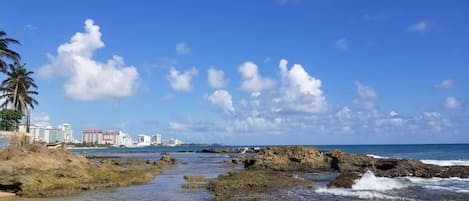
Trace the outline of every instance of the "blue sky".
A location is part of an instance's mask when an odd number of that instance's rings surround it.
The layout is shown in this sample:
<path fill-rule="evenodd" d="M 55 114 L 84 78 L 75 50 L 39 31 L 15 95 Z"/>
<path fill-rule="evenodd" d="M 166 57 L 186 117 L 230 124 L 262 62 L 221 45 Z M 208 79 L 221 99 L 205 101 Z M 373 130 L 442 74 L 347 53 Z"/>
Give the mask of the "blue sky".
<path fill-rule="evenodd" d="M 33 112 L 33 122 L 52 125 L 68 122 L 74 126 L 75 137 L 81 137 L 81 130 L 86 128 L 119 129 L 132 135 L 162 133 L 165 138 L 175 137 L 188 142 L 239 144 L 359 144 L 392 143 L 454 143 L 469 142 L 469 80 L 468 2 L 464 1 L 453 1 L 449 4 L 441 1 L 316 1 L 294 0 L 236 1 L 149 1 L 127 2 L 93 1 L 68 2 L 60 1 L 18 1 L 4 2 L 5 11 L 0 13 L 1 28 L 10 36 L 20 40 L 23 46 L 11 46 L 21 54 L 29 69 L 34 71 L 40 94 L 37 98 L 40 104 Z"/>

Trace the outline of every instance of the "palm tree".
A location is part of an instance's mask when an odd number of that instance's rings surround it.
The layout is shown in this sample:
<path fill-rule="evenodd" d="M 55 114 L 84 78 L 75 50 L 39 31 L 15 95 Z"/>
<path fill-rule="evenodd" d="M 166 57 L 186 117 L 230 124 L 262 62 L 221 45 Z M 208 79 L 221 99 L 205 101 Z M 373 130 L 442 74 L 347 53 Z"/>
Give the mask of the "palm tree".
<path fill-rule="evenodd" d="M 5 73 L 6 73 L 7 69 L 7 64 L 3 59 L 3 58 L 7 58 L 12 60 L 16 63 L 19 63 L 20 61 L 20 55 L 16 52 L 10 49 L 9 49 L 8 45 L 11 43 L 16 44 L 21 44 L 15 39 L 11 38 L 7 38 L 4 36 L 8 35 L 3 31 L 0 31 L 0 67 L 2 72 Z"/>
<path fill-rule="evenodd" d="M 39 93 L 30 88 L 37 89 L 37 85 L 34 83 L 34 79 L 30 76 L 34 73 L 24 68 L 25 64 L 21 65 L 21 64 L 16 63 L 9 65 L 10 69 L 7 73 L 7 78 L 1 83 L 0 90 L 4 92 L 0 97 L 0 99 L 4 99 L 5 101 L 1 106 L 5 108 L 11 106 L 15 109 L 23 113 L 24 115 L 28 113 L 29 109 L 34 109 L 34 105 L 38 105 L 38 102 L 31 96 Z"/>

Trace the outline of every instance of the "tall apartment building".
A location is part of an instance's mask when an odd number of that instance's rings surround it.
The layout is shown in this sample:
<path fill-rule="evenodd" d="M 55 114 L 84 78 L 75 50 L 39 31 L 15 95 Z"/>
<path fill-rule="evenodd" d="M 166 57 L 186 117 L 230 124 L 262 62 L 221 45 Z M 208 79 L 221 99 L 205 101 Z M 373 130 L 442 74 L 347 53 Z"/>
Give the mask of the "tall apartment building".
<path fill-rule="evenodd" d="M 94 130 L 90 129 L 88 130 L 83 130 L 82 133 L 82 142 L 85 143 L 100 144 L 104 144 L 103 137 L 103 131 L 99 130 Z"/>
<path fill-rule="evenodd" d="M 151 143 L 155 145 L 161 145 L 162 143 L 162 136 L 161 134 L 157 134 L 152 136 Z"/>
<path fill-rule="evenodd" d="M 44 140 L 48 143 L 57 143 L 64 142 L 64 136 L 62 130 L 58 128 L 54 127 L 46 127 L 45 132 L 46 140 Z"/>
<path fill-rule="evenodd" d="M 131 136 L 127 134 L 120 131 L 113 130 L 109 130 L 105 131 L 94 129 L 90 129 L 86 130 L 82 130 L 82 142 L 84 143 L 99 144 L 103 144 L 125 146 L 129 147 L 132 146 L 132 141 Z"/>
<path fill-rule="evenodd" d="M 69 143 L 73 142 L 73 130 L 71 125 L 66 123 L 62 124 L 57 127 L 62 131 L 63 135 L 63 142 L 68 143 Z"/>

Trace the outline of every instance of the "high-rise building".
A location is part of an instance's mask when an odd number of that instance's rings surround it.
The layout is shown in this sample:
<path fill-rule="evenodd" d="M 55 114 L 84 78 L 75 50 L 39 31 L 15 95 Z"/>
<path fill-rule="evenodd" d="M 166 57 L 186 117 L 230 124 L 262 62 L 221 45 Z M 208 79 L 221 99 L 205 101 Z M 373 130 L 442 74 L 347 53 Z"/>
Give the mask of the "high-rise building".
<path fill-rule="evenodd" d="M 69 143 L 73 142 L 73 130 L 71 125 L 66 123 L 62 124 L 57 127 L 62 131 L 63 135 L 63 140 L 64 138 L 63 142 L 68 143 Z"/>
<path fill-rule="evenodd" d="M 131 147 L 132 145 L 132 141 L 131 136 L 127 134 L 122 132 L 123 131 L 119 131 L 119 135 L 118 144 L 116 144 L 120 146 Z"/>
<path fill-rule="evenodd" d="M 103 137 L 103 131 L 94 129 L 90 129 L 86 130 L 83 130 L 82 133 L 82 141 L 83 143 L 100 144 L 104 144 Z"/>
<path fill-rule="evenodd" d="M 111 145 L 124 146 L 128 147 L 132 146 L 132 141 L 131 136 L 121 131 L 111 130 L 104 131 L 95 129 L 89 129 L 87 130 L 83 130 L 82 133 L 82 142 L 84 143 L 97 144 L 106 144 Z"/>
<path fill-rule="evenodd" d="M 119 144 L 118 141 L 118 139 L 119 131 L 111 130 L 107 130 L 109 131 L 103 131 L 103 133 L 102 135 L 104 144 L 110 144 L 115 145 Z"/>
<path fill-rule="evenodd" d="M 138 146 L 150 146 L 151 144 L 151 137 L 147 135 L 141 134 L 142 135 L 138 135 L 137 147 Z"/>
<path fill-rule="evenodd" d="M 161 145 L 162 143 L 162 136 L 161 134 L 157 134 L 152 136 L 151 143 L 155 145 Z"/>
<path fill-rule="evenodd" d="M 54 127 L 49 127 L 51 126 L 47 127 L 46 126 L 45 132 L 45 141 L 49 143 L 55 143 L 64 142 L 64 137 L 63 133 L 61 129 Z"/>
<path fill-rule="evenodd" d="M 45 139 L 45 128 L 42 126 L 36 125 L 32 124 L 34 125 L 30 125 L 30 129 L 29 130 L 32 137 L 32 141 L 35 142 L 46 142 Z"/>

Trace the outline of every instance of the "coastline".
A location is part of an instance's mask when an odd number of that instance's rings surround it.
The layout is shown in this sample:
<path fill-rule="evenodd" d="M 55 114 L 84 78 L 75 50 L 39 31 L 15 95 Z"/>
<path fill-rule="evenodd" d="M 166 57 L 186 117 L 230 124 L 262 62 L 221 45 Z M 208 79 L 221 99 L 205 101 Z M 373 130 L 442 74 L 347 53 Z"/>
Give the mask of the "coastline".
<path fill-rule="evenodd" d="M 243 168 L 250 157 L 256 157 L 255 153 L 240 154 L 232 147 L 226 149 L 210 152 L 197 152 L 193 149 L 190 153 L 185 149 L 171 149 L 170 156 L 176 155 L 180 163 L 175 168 L 164 169 L 165 174 L 158 176 L 156 180 L 152 178 L 150 182 L 143 186 L 134 186 L 123 188 L 130 196 L 137 196 L 133 193 L 144 193 L 138 189 L 155 188 L 157 183 L 159 188 L 166 187 L 166 198 L 156 196 L 155 200 L 177 200 L 171 198 L 172 193 L 181 193 L 184 199 L 180 197 L 180 200 L 190 200 L 200 196 L 198 200 L 212 200 L 214 197 L 208 197 L 208 191 L 216 197 L 220 192 L 216 193 L 216 182 L 220 181 L 229 186 L 237 186 L 238 190 L 246 191 L 246 186 L 256 190 L 251 196 L 262 197 L 266 192 L 270 192 L 269 198 L 276 199 L 305 200 L 301 198 L 290 199 L 289 197 L 282 197 L 285 192 L 308 192 L 309 198 L 314 199 L 318 196 L 338 200 L 336 196 L 362 196 L 363 192 L 352 185 L 340 190 L 335 187 L 327 187 L 327 184 L 334 180 L 341 172 L 329 172 L 331 171 L 313 173 L 302 170 L 305 166 L 296 164 L 281 166 L 290 163 L 274 163 L 276 168 L 272 174 L 269 163 L 258 166 L 263 168 L 252 168 L 257 166 Z M 464 196 L 464 187 L 438 186 L 442 183 L 450 185 L 453 181 L 458 186 L 469 184 L 469 180 L 461 179 L 442 178 L 437 180 L 417 179 L 417 177 L 388 178 L 378 174 L 369 175 L 365 172 L 351 179 L 352 182 L 365 183 L 369 181 L 379 182 L 373 185 L 382 186 L 381 180 L 394 183 L 400 183 L 395 188 L 404 188 L 409 185 L 429 185 L 428 182 L 435 182 L 428 188 L 444 188 L 458 196 Z M 82 154 L 98 156 L 92 160 L 99 162 L 107 156 L 111 159 L 139 159 L 144 161 L 156 159 L 161 153 L 168 150 L 157 147 L 133 149 L 129 151 L 119 148 L 100 149 L 96 152 L 88 150 Z M 200 184 L 186 183 L 182 177 L 188 175 L 202 175 L 208 179 L 208 184 Z M 264 183 L 270 181 L 276 181 L 271 176 L 282 178 L 281 181 L 291 181 L 280 185 L 274 186 Z M 99 200 L 88 192 L 91 188 L 69 200 L 82 196 L 91 197 L 87 200 Z M 114 190 L 99 190 L 105 197 L 113 195 Z M 278 151 L 267 154 L 274 158 L 281 158 Z M 371 194 L 384 193 L 371 189 L 365 189 L 366 193 Z M 381 150 L 390 148 L 384 146 L 372 152 L 376 157 Z M 281 167 L 299 168 L 300 171 L 282 170 Z M 292 156 L 302 156 L 301 152 L 291 152 Z M 362 146 L 360 152 L 369 150 L 369 146 Z M 312 182 L 310 183 L 296 183 L 297 179 Z M 198 150 L 206 149 L 208 147 L 192 147 Z M 454 158 L 460 157 L 453 154 L 460 152 L 457 150 L 452 153 Z M 143 194 L 141 199 L 148 199 L 148 195 Z M 307 158 L 298 160 L 298 158 L 293 161 L 308 161 Z M 231 190 L 236 197 L 237 189 Z M 367 160 L 376 160 L 365 155 Z M 108 160 L 112 164 L 119 160 Z M 468 155 L 462 155 L 462 159 L 466 159 Z M 217 171 L 213 171 L 212 167 L 218 167 Z M 263 178 L 258 180 L 249 180 L 252 178 Z M 117 187 L 112 185 L 103 189 Z M 392 192 L 387 195 L 395 196 Z M 302 147 L 306 149 L 311 149 L 311 147 Z M 283 145 L 279 148 L 288 148 Z M 200 188 L 206 187 L 209 191 Z M 214 163 L 209 160 L 219 161 Z M 420 152 L 418 146 L 416 152 Z M 406 184 L 409 180 L 412 184 Z M 58 198 L 50 200 L 61 200 Z M 344 200 L 355 200 L 348 198 Z M 392 153 L 397 153 L 395 149 Z M 435 152 L 431 152 L 433 157 Z M 184 189 L 184 185 L 189 189 Z"/>
<path fill-rule="evenodd" d="M 0 170 L 3 174 L 0 177 L 0 184 L 3 190 L 24 197 L 46 197 L 67 195 L 88 190 L 100 189 L 120 187 L 146 183 L 152 181 L 164 169 L 173 167 L 177 161 L 163 154 L 159 160 L 125 159 L 110 159 L 102 158 L 98 161 L 92 161 L 79 154 L 72 153 L 68 151 L 60 149 L 49 149 L 37 144 L 33 144 L 22 147 L 8 147 L 0 152 Z"/>

